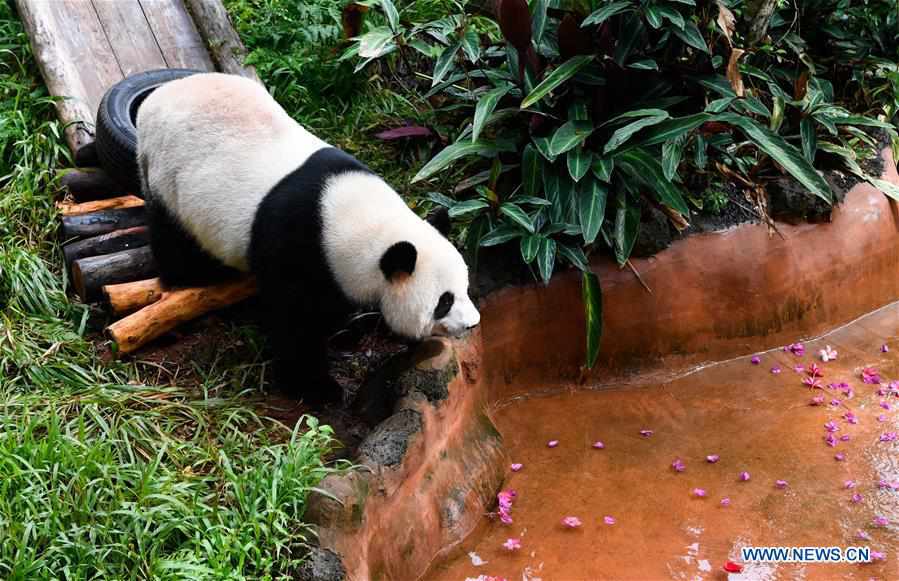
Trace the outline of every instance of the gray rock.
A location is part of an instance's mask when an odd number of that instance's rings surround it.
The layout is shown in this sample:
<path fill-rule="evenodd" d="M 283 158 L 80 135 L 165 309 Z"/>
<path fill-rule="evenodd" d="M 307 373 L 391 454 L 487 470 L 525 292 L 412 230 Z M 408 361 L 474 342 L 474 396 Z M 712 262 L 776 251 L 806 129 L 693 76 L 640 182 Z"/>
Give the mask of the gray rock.
<path fill-rule="evenodd" d="M 344 581 L 346 578 L 346 573 L 340 558 L 337 554 L 329 550 L 320 548 L 313 548 L 308 555 L 306 560 L 300 567 L 297 577 L 300 581 Z"/>
<path fill-rule="evenodd" d="M 414 410 L 405 409 L 396 413 L 377 426 L 361 444 L 359 450 L 359 455 L 380 465 L 389 466 L 397 465 L 402 461 L 408 446 L 409 439 L 421 430 L 422 423 L 421 414 Z"/>

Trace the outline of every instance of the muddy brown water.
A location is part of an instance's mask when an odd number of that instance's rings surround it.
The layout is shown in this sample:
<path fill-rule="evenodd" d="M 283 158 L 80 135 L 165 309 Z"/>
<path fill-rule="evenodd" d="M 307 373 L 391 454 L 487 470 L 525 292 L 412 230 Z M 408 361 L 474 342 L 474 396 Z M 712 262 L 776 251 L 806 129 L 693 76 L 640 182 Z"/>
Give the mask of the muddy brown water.
<path fill-rule="evenodd" d="M 899 432 L 899 396 L 877 394 L 899 378 L 899 303 L 895 303 L 807 343 L 803 357 L 778 349 L 759 354 L 760 364 L 752 364 L 749 356 L 700 368 L 664 381 L 656 378 L 593 390 L 548 389 L 542 394 L 497 401 L 491 410 L 513 463 L 524 464 L 519 472 L 508 470 L 504 488 L 516 490 L 509 526 L 486 514 L 481 525 L 444 561 L 436 564 L 421 578 L 436 581 L 457 581 L 491 575 L 510 580 L 650 579 L 733 580 L 802 579 L 899 579 L 899 490 L 879 485 L 880 481 L 899 484 L 899 441 L 880 441 L 888 432 Z M 727 573 L 722 569 L 728 559 L 739 563 L 741 546 L 866 546 L 885 554 L 886 560 L 868 564 L 802 564 L 746 563 L 742 574 Z M 801 383 L 809 373 L 793 369 L 815 363 L 822 369 L 821 390 Z M 864 367 L 876 368 L 881 384 L 864 384 L 861 375 Z M 823 362 L 818 354 L 828 344 L 839 353 L 835 361 Z M 566 516 L 577 516 L 583 525 L 567 529 L 561 522 Z M 836 446 L 828 446 L 826 423 L 833 421 Z M 521 549 L 510 551 L 502 546 L 510 538 L 520 539 Z M 847 382 L 854 395 L 828 386 Z M 677 458 L 686 465 L 682 473 L 671 468 Z M 823 405 L 809 405 L 815 395 L 824 397 Z M 704 499 L 693 494 L 696 487 L 707 491 Z M 857 424 L 846 420 L 848 411 L 857 418 Z M 721 457 L 713 464 L 705 459 L 713 454 Z M 615 518 L 613 526 L 603 522 L 606 515 Z M 748 481 L 739 480 L 743 470 L 751 475 Z M 787 480 L 786 488 L 777 488 L 777 480 Z M 886 518 L 888 524 L 874 524 L 877 517 Z M 652 430 L 652 436 L 640 436 L 640 430 Z M 591 445 L 602 440 L 603 450 Z M 893 350 L 881 353 L 883 343 Z"/>

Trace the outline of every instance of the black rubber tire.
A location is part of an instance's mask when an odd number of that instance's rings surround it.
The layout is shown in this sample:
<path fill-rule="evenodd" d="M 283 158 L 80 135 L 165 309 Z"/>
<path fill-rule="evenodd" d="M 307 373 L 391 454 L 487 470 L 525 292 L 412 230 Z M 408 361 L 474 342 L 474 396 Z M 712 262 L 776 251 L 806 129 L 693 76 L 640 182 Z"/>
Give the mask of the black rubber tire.
<path fill-rule="evenodd" d="M 102 98 L 96 117 L 95 143 L 100 165 L 108 174 L 129 192 L 141 196 L 137 163 L 137 133 L 135 121 L 139 106 L 150 93 L 164 83 L 202 72 L 197 70 L 185 69 L 160 69 L 139 73 L 128 77 L 109 88 Z"/>

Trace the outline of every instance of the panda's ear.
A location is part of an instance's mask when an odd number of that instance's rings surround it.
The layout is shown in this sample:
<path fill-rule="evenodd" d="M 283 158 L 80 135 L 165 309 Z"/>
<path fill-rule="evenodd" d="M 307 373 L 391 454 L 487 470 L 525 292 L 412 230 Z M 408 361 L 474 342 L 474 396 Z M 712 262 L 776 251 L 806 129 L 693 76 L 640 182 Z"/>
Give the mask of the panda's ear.
<path fill-rule="evenodd" d="M 398 282 L 411 275 L 414 271 L 417 258 L 417 251 L 414 245 L 407 241 L 402 241 L 394 244 L 385 252 L 380 261 L 380 267 L 386 279 L 391 282 Z"/>
<path fill-rule="evenodd" d="M 433 226 L 445 237 L 449 235 L 451 228 L 451 222 L 448 208 L 441 207 L 428 216 L 427 221 Z"/>

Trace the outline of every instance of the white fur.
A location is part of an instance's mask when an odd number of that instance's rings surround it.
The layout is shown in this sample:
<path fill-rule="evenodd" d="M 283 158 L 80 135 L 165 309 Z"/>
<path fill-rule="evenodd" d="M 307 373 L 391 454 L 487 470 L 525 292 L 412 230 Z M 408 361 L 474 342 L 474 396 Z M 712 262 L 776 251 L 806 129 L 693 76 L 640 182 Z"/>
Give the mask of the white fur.
<path fill-rule="evenodd" d="M 361 173 L 346 173 L 330 179 L 322 199 L 323 237 L 326 257 L 338 283 L 357 303 L 379 303 L 388 325 L 396 332 L 415 338 L 438 334 L 459 335 L 480 322 L 479 313 L 468 296 L 468 269 L 457 249 L 432 226 L 413 213 L 395 191 L 377 176 Z M 379 268 L 380 259 L 391 246 L 400 241 L 412 242 L 418 253 L 412 277 L 394 283 L 388 282 Z M 433 313 L 442 293 L 447 291 L 454 293 L 455 301 L 448 315 L 439 321 L 434 320 Z"/>
<path fill-rule="evenodd" d="M 195 237 L 205 250 L 229 266 L 245 271 L 249 269 L 247 258 L 252 224 L 259 203 L 280 179 L 301 165 L 309 156 L 328 145 L 294 122 L 261 85 L 238 76 L 211 73 L 195 75 L 165 84 L 148 96 L 138 111 L 138 155 L 147 165 L 146 179 L 150 188 Z"/>
<path fill-rule="evenodd" d="M 165 84 L 146 99 L 138 112 L 138 154 L 150 189 L 194 236 L 206 251 L 233 268 L 249 271 L 248 254 L 253 219 L 260 202 L 278 181 L 327 144 L 297 124 L 260 85 L 241 77 L 213 73 L 199 74 Z M 322 195 L 323 234 L 325 257 L 340 287 L 357 303 L 377 303 L 392 330 L 415 339 L 434 334 L 459 335 L 479 323 L 480 315 L 468 296 L 468 269 L 458 251 L 429 224 L 417 217 L 383 180 L 364 173 L 348 173 L 331 178 Z M 411 241 L 419 254 L 412 277 L 389 284 L 380 270 L 379 261 L 388 248 L 399 241 Z M 436 322 L 432 315 L 442 292 L 453 292 L 455 303 L 447 316 Z"/>

